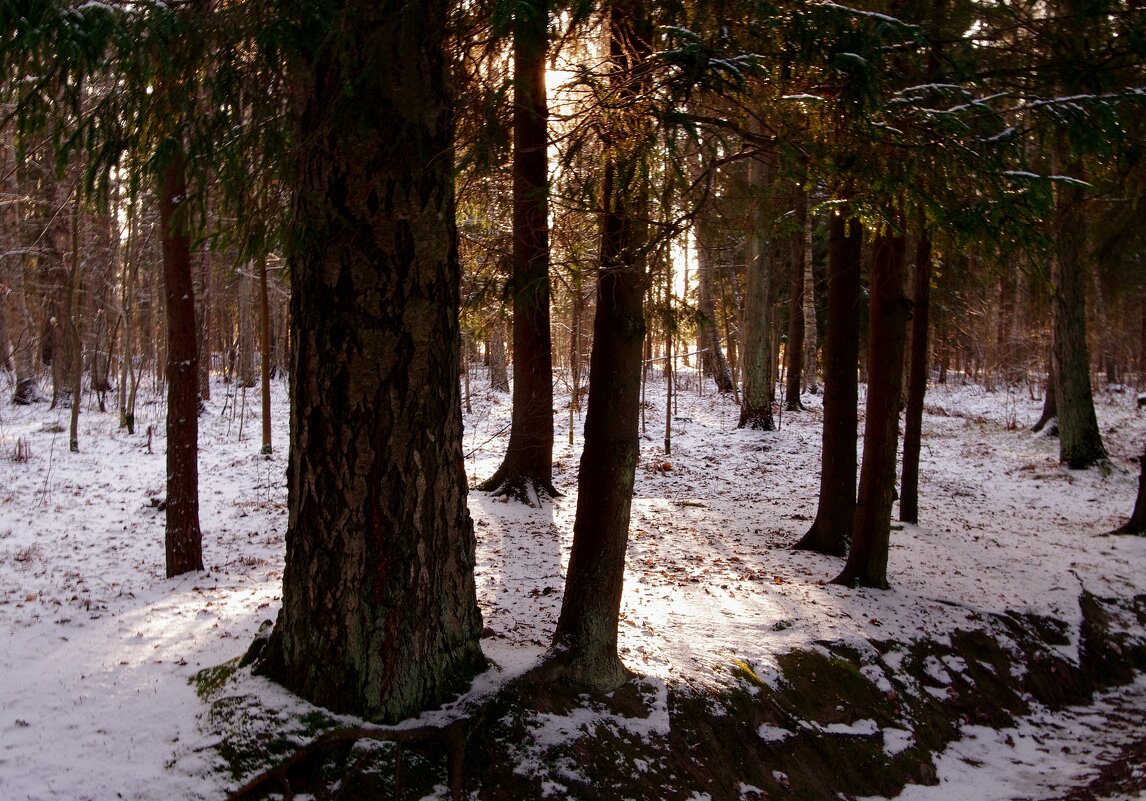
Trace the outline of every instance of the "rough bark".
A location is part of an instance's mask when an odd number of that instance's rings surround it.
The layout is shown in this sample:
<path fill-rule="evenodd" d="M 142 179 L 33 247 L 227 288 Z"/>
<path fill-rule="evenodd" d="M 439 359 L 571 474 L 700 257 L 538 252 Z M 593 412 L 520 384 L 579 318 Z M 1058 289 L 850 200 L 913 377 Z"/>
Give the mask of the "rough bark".
<path fill-rule="evenodd" d="M 1074 182 L 1057 185 L 1055 192 L 1054 239 L 1052 262 L 1053 363 L 1059 426 L 1059 459 L 1073 469 L 1083 469 L 1107 457 L 1098 426 L 1090 381 L 1090 366 L 1086 336 L 1086 286 L 1088 278 L 1087 229 L 1085 211 L 1085 188 Z M 1064 174 L 1080 179 L 1084 177 L 1081 164 L 1073 162 L 1064 170 Z"/>
<path fill-rule="evenodd" d="M 647 279 L 643 249 L 647 234 L 647 180 L 637 159 L 609 148 L 603 183 L 604 212 L 601 223 L 600 265 L 583 450 L 579 471 L 579 490 L 573 542 L 561 611 L 546 667 L 561 680 L 577 688 L 606 693 L 624 682 L 628 674 L 617 653 L 617 633 L 635 468 L 640 454 L 638 435 L 642 348 L 645 334 L 644 301 Z M 615 2 L 609 9 L 610 50 L 615 72 L 613 78 L 622 97 L 640 98 L 645 83 L 642 65 L 650 52 L 648 23 L 642 1 Z"/>
<path fill-rule="evenodd" d="M 548 113 L 545 86 L 546 56 L 548 49 L 548 0 L 525 0 L 515 5 L 514 40 L 513 258 L 513 340 L 514 372 L 511 427 L 506 453 L 499 469 L 479 489 L 529 502 L 539 495 L 557 496 L 552 480 L 553 416 L 552 364 L 550 318 L 547 156 L 548 137 Z"/>
<path fill-rule="evenodd" d="M 456 238 L 452 156 L 453 123 L 447 85 L 445 0 L 417 4 L 350 0 L 314 20 L 315 47 L 297 64 L 291 241 L 292 315 L 291 445 L 288 466 L 288 522 L 282 610 L 264 651 L 262 670 L 314 704 L 376 720 L 394 721 L 441 702 L 460 689 L 484 664 L 479 642 L 482 625 L 474 584 L 475 538 L 467 508 L 458 377 L 460 274 Z"/>
<path fill-rule="evenodd" d="M 919 463 L 922 440 L 922 420 L 928 376 L 928 325 L 931 275 L 931 240 L 924 232 L 917 241 L 914 262 L 915 266 L 907 391 L 900 500 L 900 521 L 918 524 Z"/>
<path fill-rule="evenodd" d="M 492 389 L 501 392 L 506 392 L 510 390 L 505 339 L 505 321 L 500 309 L 496 309 L 490 322 L 489 336 L 487 342 L 490 380 Z"/>
<path fill-rule="evenodd" d="M 887 566 L 892 508 L 895 490 L 896 460 L 906 327 L 911 305 L 903 293 L 904 260 L 906 244 L 903 237 L 885 234 L 875 237 L 872 261 L 868 358 L 869 371 L 863 452 L 852 539 L 847 562 L 834 583 L 879 588 L 887 588 Z"/>
<path fill-rule="evenodd" d="M 190 239 L 186 216 L 187 185 L 182 158 L 173 154 L 161 172 L 159 203 L 167 325 L 166 364 L 168 395 L 166 432 L 167 442 L 166 568 L 168 577 L 203 569 L 202 544 L 199 516 L 197 455 L 198 413 L 198 363 Z"/>
<path fill-rule="evenodd" d="M 771 179 L 765 164 L 753 158 L 748 165 L 748 184 L 752 187 L 754 206 L 751 218 L 751 230 L 747 232 L 747 271 L 744 309 L 743 392 L 738 427 L 769 431 L 775 429 L 772 405 L 774 392 L 771 294 L 774 251 L 766 205 Z"/>
<path fill-rule="evenodd" d="M 816 517 L 808 532 L 794 547 L 842 557 L 846 553 L 852 532 L 856 498 L 858 398 L 857 372 L 861 292 L 861 255 L 862 229 L 858 220 L 845 220 L 841 215 L 833 215 L 829 222 L 828 304 L 826 333 L 823 351 L 824 377 L 822 456 L 819 499 Z"/>

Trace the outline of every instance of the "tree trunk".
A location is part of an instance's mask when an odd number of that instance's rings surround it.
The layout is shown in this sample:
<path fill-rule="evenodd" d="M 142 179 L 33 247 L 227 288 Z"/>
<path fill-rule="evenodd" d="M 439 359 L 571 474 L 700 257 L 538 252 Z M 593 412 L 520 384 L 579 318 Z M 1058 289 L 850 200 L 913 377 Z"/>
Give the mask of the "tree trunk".
<path fill-rule="evenodd" d="M 11 400 L 15 405 L 27 405 L 40 400 L 35 371 L 35 325 L 28 308 L 25 286 L 25 256 L 8 253 L 0 259 L 0 280 L 7 285 L 3 301 L 7 307 L 7 337 L 12 349 L 12 360 L 16 387 Z M 14 145 L 10 128 L 2 145 L 3 156 L 0 160 L 0 236 L 7 245 L 6 250 L 15 250 L 15 245 L 19 242 L 20 218 L 18 202 L 19 189 L 14 160 Z M 8 107 L 2 107 L 0 113 L 4 113 Z"/>
<path fill-rule="evenodd" d="M 213 272 L 213 252 L 209 244 L 204 244 L 200 251 L 199 268 L 196 272 L 197 282 L 196 290 L 197 306 L 196 328 L 199 358 L 199 391 L 200 403 L 211 400 L 210 374 L 211 366 L 212 303 L 214 299 L 212 290 Z"/>
<path fill-rule="evenodd" d="M 510 388 L 505 341 L 505 319 L 499 306 L 494 311 L 490 322 L 489 335 L 487 343 L 490 381 L 492 389 L 501 392 L 508 392 Z"/>
<path fill-rule="evenodd" d="M 869 372 L 863 453 L 852 540 L 847 563 L 834 583 L 887 589 L 887 565 L 892 507 L 895 489 L 896 461 L 906 327 L 911 305 L 903 293 L 904 260 L 906 243 L 903 237 L 883 234 L 874 239 L 870 297 Z"/>
<path fill-rule="evenodd" d="M 790 258 L 791 270 L 788 329 L 785 349 L 786 381 L 784 407 L 786 411 L 797 411 L 803 409 L 800 393 L 803 376 L 804 336 L 805 331 L 804 316 L 804 245 L 807 213 L 807 194 L 802 190 L 797 190 L 797 202 L 796 215 L 800 230 L 793 238 Z"/>
<path fill-rule="evenodd" d="M 772 335 L 771 292 L 774 250 L 771 236 L 767 194 L 771 188 L 772 179 L 764 164 L 759 159 L 751 159 L 748 165 L 748 182 L 752 192 L 753 211 L 748 233 L 746 290 L 744 315 L 743 394 L 738 427 L 768 431 L 775 430 L 772 405 L 774 391 Z"/>
<path fill-rule="evenodd" d="M 261 353 L 260 372 L 262 412 L 262 441 L 261 454 L 270 455 L 272 450 L 270 372 L 271 352 L 270 329 L 270 315 L 267 276 L 267 258 L 265 253 L 257 258 L 259 285 L 259 298 L 260 342 Z"/>
<path fill-rule="evenodd" d="M 254 298 L 255 294 L 251 271 L 252 266 L 249 262 L 239 270 L 237 300 L 239 332 L 238 337 L 238 386 L 242 388 L 253 388 L 257 382 L 255 367 L 255 358 L 257 346 L 255 307 Z"/>
<path fill-rule="evenodd" d="M 168 577 L 203 569 L 202 541 L 199 518 L 197 452 L 198 414 L 198 365 L 190 241 L 186 215 L 187 184 L 181 155 L 173 155 L 162 169 L 159 202 L 167 325 L 167 376 L 168 382 L 167 425 L 166 571 Z"/>
<path fill-rule="evenodd" d="M 922 231 L 916 244 L 914 285 L 907 394 L 900 501 L 900 521 L 914 524 L 918 523 L 918 503 L 919 471 L 924 403 L 928 377 L 928 327 L 931 269 L 931 241 L 926 231 Z"/>
<path fill-rule="evenodd" d="M 1146 451 L 1139 457 L 1140 471 L 1138 490 L 1133 511 L 1128 521 L 1122 526 L 1114 530 L 1111 534 L 1134 534 L 1139 535 L 1146 534 Z"/>
<path fill-rule="evenodd" d="M 1046 425 L 1056 418 L 1058 413 L 1057 398 L 1057 393 L 1055 387 L 1055 380 L 1053 364 L 1048 373 L 1045 391 L 1043 409 L 1039 419 L 1030 430 L 1035 434 L 1043 430 Z"/>
<path fill-rule="evenodd" d="M 805 221 L 802 256 L 802 271 L 804 283 L 803 294 L 804 354 L 803 360 L 804 374 L 803 386 L 810 395 L 818 393 L 817 366 L 818 336 L 816 315 L 814 266 L 813 257 L 813 225 L 812 214 L 807 210 Z M 806 196 L 804 202 L 806 207 Z"/>
<path fill-rule="evenodd" d="M 1073 469 L 1083 469 L 1107 457 L 1096 418 L 1090 379 L 1090 365 L 1086 337 L 1086 308 L 1085 293 L 1088 271 L 1087 234 L 1084 187 L 1078 183 L 1060 183 L 1055 187 L 1054 240 L 1052 269 L 1053 360 L 1058 411 L 1060 460 Z M 1068 164 L 1063 174 L 1082 180 L 1085 174 L 1079 162 Z"/>
<path fill-rule="evenodd" d="M 263 656 L 263 671 L 315 704 L 376 720 L 395 721 L 446 700 L 482 668 L 481 621 L 474 582 L 475 540 L 467 507 L 458 375 L 460 278 L 456 236 L 452 157 L 453 124 L 448 86 L 446 2 L 405 3 L 347 0 L 336 11 L 315 18 L 313 47 L 298 65 L 299 111 L 294 132 L 293 189 L 291 444 L 288 468 L 288 522 L 282 609 Z"/>
<path fill-rule="evenodd" d="M 638 434 L 642 347 L 646 330 L 643 304 L 647 281 L 644 249 L 647 233 L 648 184 L 640 158 L 608 149 L 603 185 L 605 210 L 602 219 L 599 278 L 583 450 L 579 471 L 579 490 L 573 540 L 562 606 L 547 665 L 555 677 L 577 688 L 602 692 L 612 691 L 626 680 L 628 673 L 617 654 L 617 633 L 635 469 L 640 453 Z M 614 68 L 612 79 L 622 99 L 640 98 L 647 84 L 647 72 L 642 66 L 650 51 L 650 27 L 642 0 L 617 1 L 609 8 L 610 50 Z"/>
<path fill-rule="evenodd" d="M 715 278 L 714 249 L 708 223 L 702 218 L 697 224 L 696 246 L 698 265 L 697 269 L 698 289 L 698 331 L 701 372 L 713 378 L 719 391 L 723 393 L 733 392 L 735 386 L 733 375 L 721 347 L 716 321 L 713 288 Z"/>
<path fill-rule="evenodd" d="M 862 227 L 858 221 L 833 214 L 829 220 L 830 243 L 828 271 L 828 318 L 823 352 L 824 384 L 821 474 L 817 514 L 812 526 L 795 547 L 841 557 L 846 553 L 852 532 L 856 496 L 858 397 L 857 374 L 861 290 L 861 257 Z"/>
<path fill-rule="evenodd" d="M 545 78 L 548 43 L 548 0 L 524 0 L 515 4 L 514 33 L 514 71 L 513 230 L 513 338 L 514 372 L 511 430 L 504 460 L 498 470 L 479 489 L 530 503 L 539 495 L 558 496 L 552 484 L 553 405 L 550 315 L 547 163 L 548 117 Z"/>

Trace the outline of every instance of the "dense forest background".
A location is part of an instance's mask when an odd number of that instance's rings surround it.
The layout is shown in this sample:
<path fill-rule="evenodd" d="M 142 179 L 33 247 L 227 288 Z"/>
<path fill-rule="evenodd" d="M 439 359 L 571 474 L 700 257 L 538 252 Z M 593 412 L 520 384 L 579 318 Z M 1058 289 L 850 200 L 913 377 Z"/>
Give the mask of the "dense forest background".
<path fill-rule="evenodd" d="M 737 398 L 742 428 L 768 431 L 808 393 L 824 393 L 819 509 L 799 547 L 847 558 L 837 583 L 885 588 L 893 499 L 907 522 L 917 516 L 920 425 L 928 383 L 975 382 L 1044 399 L 1043 426 L 1055 420 L 1061 461 L 1075 470 L 1103 464 L 1107 454 L 1094 410 L 1093 382 L 1140 390 L 1146 366 L 1145 228 L 1146 22 L 1137 1 L 869 3 L 440 2 L 16 2 L 0 9 L 3 62 L 0 225 L 0 354 L 14 384 L 12 403 L 70 407 L 70 449 L 82 450 L 77 421 L 88 391 L 132 432 L 140 386 L 167 390 L 166 572 L 201 571 L 196 419 L 216 376 L 262 395 L 262 451 L 272 453 L 269 381 L 280 372 L 291 378 L 288 536 L 283 608 L 259 668 L 318 705 L 395 721 L 445 697 L 481 668 L 481 619 L 473 591 L 474 538 L 461 459 L 461 406 L 470 400 L 468 364 L 481 360 L 496 388 L 512 392 L 513 418 L 504 462 L 479 489 L 536 505 L 553 495 L 554 414 L 586 415 L 577 512 L 562 609 L 538 681 L 609 691 L 626 680 L 616 637 L 644 381 L 651 369 L 666 375 L 663 455 L 672 456 L 673 370 L 699 363 L 705 388 Z M 867 383 L 861 453 L 857 455 L 860 382 Z M 569 410 L 554 409 L 554 381 L 568 387 Z"/>

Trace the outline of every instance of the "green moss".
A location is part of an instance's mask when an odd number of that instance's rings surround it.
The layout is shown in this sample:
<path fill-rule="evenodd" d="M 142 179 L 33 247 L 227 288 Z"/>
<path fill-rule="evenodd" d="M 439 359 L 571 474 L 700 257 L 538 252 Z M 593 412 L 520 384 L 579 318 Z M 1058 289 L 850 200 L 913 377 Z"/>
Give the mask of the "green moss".
<path fill-rule="evenodd" d="M 230 680 L 239 668 L 239 657 L 213 667 L 203 669 L 195 673 L 188 681 L 195 689 L 200 698 L 207 700 L 220 691 Z"/>

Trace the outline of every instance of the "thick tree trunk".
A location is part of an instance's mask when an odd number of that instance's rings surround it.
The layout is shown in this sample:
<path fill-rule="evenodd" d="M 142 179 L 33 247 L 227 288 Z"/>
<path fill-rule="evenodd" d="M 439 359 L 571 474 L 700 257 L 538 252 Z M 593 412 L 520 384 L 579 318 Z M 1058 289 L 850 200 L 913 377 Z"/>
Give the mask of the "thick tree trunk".
<path fill-rule="evenodd" d="M 857 372 L 861 291 L 861 256 L 862 228 L 857 219 L 845 220 L 841 215 L 833 215 L 829 221 L 830 243 L 828 270 L 828 319 L 823 353 L 824 371 L 824 388 L 821 473 L 819 498 L 816 518 L 808 531 L 795 547 L 841 557 L 846 553 L 852 532 L 856 498 L 858 399 Z"/>
<path fill-rule="evenodd" d="M 547 156 L 548 136 L 548 115 L 545 83 L 548 25 L 548 0 L 527 0 L 517 3 L 514 22 L 514 78 L 513 295 L 514 309 L 513 332 L 514 375 L 511 431 L 504 460 L 494 475 L 480 486 L 481 490 L 509 496 L 531 503 L 539 495 L 557 496 L 552 480 L 553 416 L 552 364 L 550 319 Z"/>
<path fill-rule="evenodd" d="M 182 159 L 173 155 L 162 170 L 159 201 L 167 323 L 167 375 L 168 379 L 167 444 L 166 567 L 168 577 L 203 569 L 201 534 L 199 517 L 197 453 L 198 413 L 198 363 L 190 241 L 186 217 L 187 186 Z"/>
<path fill-rule="evenodd" d="M 761 160 L 753 159 L 748 163 L 748 182 L 752 190 L 754 207 L 751 219 L 751 230 L 747 232 L 747 268 L 744 315 L 743 394 L 738 427 L 768 431 L 775 430 L 772 406 L 774 392 L 771 299 L 773 256 L 767 196 L 772 179 Z"/>
<path fill-rule="evenodd" d="M 293 179 L 291 446 L 288 469 L 288 523 L 282 609 L 263 656 L 264 671 L 314 704 L 376 720 L 394 721 L 446 700 L 482 668 L 481 623 L 474 582 L 475 540 L 467 507 L 458 376 L 460 277 L 456 238 L 452 155 L 453 122 L 447 84 L 447 4 L 442 0 L 418 4 L 348 0 L 331 16 L 315 20 L 313 56 L 296 71 L 299 89 Z"/>
<path fill-rule="evenodd" d="M 887 565 L 892 507 L 895 489 L 896 461 L 906 327 L 911 305 L 902 292 L 906 241 L 900 236 L 879 235 L 874 240 L 870 297 L 869 372 L 863 454 L 852 540 L 847 563 L 834 582 L 848 586 L 887 588 Z"/>
<path fill-rule="evenodd" d="M 1088 273 L 1087 234 L 1084 187 L 1075 183 L 1060 183 L 1055 190 L 1054 239 L 1052 270 L 1053 361 L 1058 412 L 1060 460 L 1073 469 L 1083 469 L 1107 457 L 1097 422 L 1090 380 L 1090 365 L 1086 337 L 1086 308 L 1085 291 Z M 1064 173 L 1080 180 L 1084 177 L 1081 164 L 1069 164 Z"/>
<path fill-rule="evenodd" d="M 922 434 L 922 420 L 928 376 L 928 327 L 931 269 L 931 240 L 924 230 L 916 244 L 914 284 L 909 364 L 900 501 L 900 521 L 918 524 L 919 469 Z"/>
<path fill-rule="evenodd" d="M 617 653 L 617 634 L 635 469 L 640 453 L 638 434 L 642 351 L 646 329 L 643 304 L 647 283 L 645 252 L 648 183 L 639 159 L 608 152 L 603 185 L 605 209 L 602 219 L 599 277 L 585 429 L 585 442 L 579 470 L 579 491 L 573 541 L 561 611 L 546 667 L 558 679 L 577 688 L 607 693 L 625 681 L 628 674 Z M 642 0 L 615 2 L 609 10 L 612 60 L 621 97 L 641 97 L 647 77 L 642 65 L 650 51 L 650 28 Z"/>

